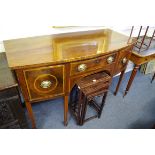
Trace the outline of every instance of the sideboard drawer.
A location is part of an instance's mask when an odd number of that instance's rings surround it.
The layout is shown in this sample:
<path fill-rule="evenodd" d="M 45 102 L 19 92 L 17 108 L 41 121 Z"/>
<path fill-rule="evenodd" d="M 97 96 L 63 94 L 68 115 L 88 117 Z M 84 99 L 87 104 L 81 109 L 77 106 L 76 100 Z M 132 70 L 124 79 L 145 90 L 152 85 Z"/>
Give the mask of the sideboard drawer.
<path fill-rule="evenodd" d="M 58 65 L 56 66 L 52 66 L 37 68 L 24 70 L 24 74 L 27 87 L 29 95 L 30 100 L 43 99 L 56 96 L 61 95 L 64 93 L 64 65 Z"/>
<path fill-rule="evenodd" d="M 90 71 L 95 70 L 99 68 L 101 68 L 107 65 L 111 65 L 111 64 L 115 63 L 116 57 L 116 53 L 114 53 L 112 54 L 96 58 L 83 61 L 79 61 L 77 62 L 71 63 L 71 68 L 70 75 L 73 76 L 71 75 L 81 74 L 81 73 Z"/>
<path fill-rule="evenodd" d="M 128 63 L 128 61 L 130 57 L 132 48 L 130 47 L 129 47 L 125 49 L 120 51 L 119 53 L 118 60 L 117 64 L 116 65 L 117 69 L 116 67 L 115 74 L 116 74 L 120 72 L 125 68 Z"/>

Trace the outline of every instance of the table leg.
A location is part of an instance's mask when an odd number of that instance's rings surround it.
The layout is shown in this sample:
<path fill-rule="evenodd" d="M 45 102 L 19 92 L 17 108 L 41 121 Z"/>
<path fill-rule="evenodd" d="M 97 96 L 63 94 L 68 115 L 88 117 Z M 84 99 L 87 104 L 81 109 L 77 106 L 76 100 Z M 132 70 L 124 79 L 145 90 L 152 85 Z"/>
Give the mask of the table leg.
<path fill-rule="evenodd" d="M 131 86 L 133 81 L 140 66 L 141 65 L 135 65 L 130 77 L 130 78 L 127 85 L 123 98 L 126 94 L 127 95 L 128 92 Z"/>
<path fill-rule="evenodd" d="M 125 68 L 121 73 L 117 86 L 115 91 L 114 93 L 115 97 L 117 94 L 121 83 L 125 72 Z"/>
<path fill-rule="evenodd" d="M 155 72 L 152 78 L 151 83 L 152 83 L 155 78 Z"/>
<path fill-rule="evenodd" d="M 25 101 L 26 106 L 28 113 L 30 119 L 32 124 L 32 128 L 36 128 L 35 118 L 34 117 L 32 107 L 30 102 L 29 101 Z"/>
<path fill-rule="evenodd" d="M 66 95 L 64 97 L 64 125 L 67 126 L 68 122 L 68 107 L 69 97 L 70 96 Z"/>
<path fill-rule="evenodd" d="M 17 79 L 19 84 L 21 87 L 22 94 L 24 98 L 25 103 L 28 113 L 28 115 L 31 121 L 32 127 L 32 128 L 36 128 L 35 118 L 34 117 L 32 108 L 31 104 L 29 100 L 29 94 L 28 93 L 26 84 L 24 74 L 22 69 L 17 69 L 16 71 L 15 69 Z"/>

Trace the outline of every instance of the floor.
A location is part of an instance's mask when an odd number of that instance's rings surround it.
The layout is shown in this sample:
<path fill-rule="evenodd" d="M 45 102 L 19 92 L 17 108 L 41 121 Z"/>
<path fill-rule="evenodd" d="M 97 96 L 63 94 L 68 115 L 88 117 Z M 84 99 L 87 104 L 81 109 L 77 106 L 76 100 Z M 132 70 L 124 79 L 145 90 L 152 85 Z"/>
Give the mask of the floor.
<path fill-rule="evenodd" d="M 113 93 L 119 77 L 115 77 L 112 82 L 105 106 L 104 106 L 101 118 L 92 120 L 86 123 L 82 126 L 77 126 L 75 121 L 69 112 L 69 119 L 68 126 L 64 128 L 63 121 L 63 100 L 62 98 L 35 104 L 33 105 L 33 109 L 36 120 L 37 128 L 44 129 L 96 129 L 94 128 L 101 129 L 143 129 L 152 128 L 152 126 L 155 122 L 155 80 L 152 84 L 150 83 L 152 76 L 151 74 L 145 76 L 140 73 L 138 73 L 136 77 L 129 93 L 123 99 L 123 90 L 124 90 L 131 73 L 131 71 L 125 75 L 122 85 L 116 97 Z"/>

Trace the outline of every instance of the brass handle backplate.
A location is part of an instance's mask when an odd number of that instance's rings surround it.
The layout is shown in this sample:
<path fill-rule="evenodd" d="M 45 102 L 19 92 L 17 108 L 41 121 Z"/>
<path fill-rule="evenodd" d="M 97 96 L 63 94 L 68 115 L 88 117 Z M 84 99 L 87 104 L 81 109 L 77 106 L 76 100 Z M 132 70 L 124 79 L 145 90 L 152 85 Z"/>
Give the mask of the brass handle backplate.
<path fill-rule="evenodd" d="M 51 81 L 47 80 L 43 81 L 42 81 L 40 85 L 40 87 L 46 89 L 50 87 L 51 87 L 52 83 Z"/>
<path fill-rule="evenodd" d="M 110 64 L 114 61 L 114 57 L 112 56 L 111 56 L 107 58 L 107 63 Z"/>
<path fill-rule="evenodd" d="M 81 72 L 86 70 L 87 69 L 87 65 L 85 64 L 80 64 L 78 67 L 78 71 Z"/>

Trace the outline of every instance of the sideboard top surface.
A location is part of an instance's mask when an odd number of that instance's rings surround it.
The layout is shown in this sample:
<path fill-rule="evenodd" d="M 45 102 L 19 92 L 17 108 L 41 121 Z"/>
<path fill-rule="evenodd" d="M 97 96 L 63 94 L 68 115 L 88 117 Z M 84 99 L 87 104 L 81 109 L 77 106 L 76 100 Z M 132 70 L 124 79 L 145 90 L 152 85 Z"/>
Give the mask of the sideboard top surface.
<path fill-rule="evenodd" d="M 59 63 L 70 62 L 102 55 L 108 53 L 115 51 L 130 45 L 131 43 L 127 43 L 129 37 L 112 30 L 108 29 L 105 29 L 101 30 L 96 30 L 81 32 L 76 32 L 68 33 L 53 35 L 40 36 L 27 38 L 16 39 L 10 40 L 6 40 L 4 41 L 4 45 L 6 53 L 9 66 L 10 67 L 14 69 L 30 66 L 32 66 L 44 64 L 52 64 Z"/>

